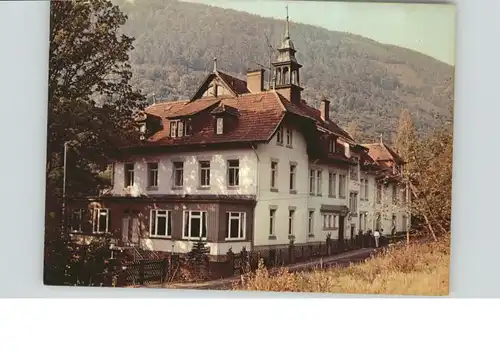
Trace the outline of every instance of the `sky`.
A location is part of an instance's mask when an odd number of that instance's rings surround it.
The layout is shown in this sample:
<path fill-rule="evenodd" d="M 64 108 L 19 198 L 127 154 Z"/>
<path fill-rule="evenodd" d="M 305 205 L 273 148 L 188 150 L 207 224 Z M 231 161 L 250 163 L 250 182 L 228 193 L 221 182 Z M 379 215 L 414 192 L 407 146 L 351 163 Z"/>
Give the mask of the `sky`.
<path fill-rule="evenodd" d="M 272 18 L 284 19 L 286 15 L 285 5 L 289 6 L 290 21 L 303 23 L 322 27 L 331 30 L 347 32 L 359 35 L 387 44 L 391 44 L 415 50 L 452 65 L 455 63 L 455 6 L 443 4 L 414 4 L 380 3 L 317 1 L 248 0 L 247 0 L 184 0 L 186 1 L 202 3 L 214 6 L 233 9 Z"/>

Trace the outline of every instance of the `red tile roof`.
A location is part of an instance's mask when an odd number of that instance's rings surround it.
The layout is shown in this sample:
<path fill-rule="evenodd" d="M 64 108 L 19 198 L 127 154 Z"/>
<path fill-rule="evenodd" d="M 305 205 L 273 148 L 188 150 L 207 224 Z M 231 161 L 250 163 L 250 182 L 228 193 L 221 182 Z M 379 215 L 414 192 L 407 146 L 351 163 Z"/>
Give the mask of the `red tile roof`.
<path fill-rule="evenodd" d="M 230 75 L 218 70 L 216 73 L 235 93 L 240 95 L 243 94 L 250 93 L 250 91 L 248 90 L 246 81 L 244 81 L 240 79 Z"/>
<path fill-rule="evenodd" d="M 361 145 L 369 149 L 368 153 L 372 159 L 378 162 L 381 161 L 393 161 L 397 163 L 403 163 L 403 161 L 399 155 L 390 148 L 390 147 L 383 143 L 374 143 L 370 144 L 363 144 Z"/>
<path fill-rule="evenodd" d="M 250 93 L 246 87 L 246 82 L 220 71 L 209 74 L 194 97 L 201 96 L 201 89 L 216 75 L 233 90 L 236 96 L 202 97 L 198 99 L 158 103 L 147 107 L 145 113 L 162 118 L 163 129 L 156 133 L 147 140 L 146 145 L 178 145 L 211 144 L 245 141 L 266 141 L 270 139 L 287 113 L 317 122 L 316 127 L 321 127 L 338 136 L 342 137 L 348 141 L 354 143 L 349 135 L 331 120 L 325 121 L 321 119 L 321 114 L 319 110 L 310 106 L 303 100 L 299 104 L 291 102 L 275 91 L 267 91 L 255 93 Z M 176 138 L 169 138 L 169 118 L 184 117 L 193 116 L 193 126 L 192 135 Z M 215 133 L 214 114 L 231 115 L 236 119 L 230 121 L 229 126 L 220 136 Z M 341 156 L 338 160 L 346 160 L 347 158 Z"/>

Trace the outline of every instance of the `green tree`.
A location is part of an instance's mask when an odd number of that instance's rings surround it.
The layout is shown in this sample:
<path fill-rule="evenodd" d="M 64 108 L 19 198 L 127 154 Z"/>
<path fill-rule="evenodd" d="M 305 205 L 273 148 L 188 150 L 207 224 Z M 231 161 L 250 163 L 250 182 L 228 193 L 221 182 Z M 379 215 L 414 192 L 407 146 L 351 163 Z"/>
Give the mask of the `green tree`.
<path fill-rule="evenodd" d="M 132 74 L 129 62 L 129 53 L 132 49 L 133 38 L 121 34 L 121 27 L 125 24 L 127 17 L 120 11 L 119 7 L 106 0 L 51 1 L 50 45 L 48 102 L 47 159 L 47 212 L 52 214 L 48 219 L 49 224 L 54 224 L 50 219 L 57 219 L 61 202 L 64 142 L 69 142 L 67 162 L 67 194 L 78 194 L 96 191 L 105 186 L 103 179 L 98 176 L 109 164 L 117 149 L 124 141 L 134 137 L 136 132 L 133 126 L 133 113 L 143 107 L 144 97 L 129 84 Z"/>
<path fill-rule="evenodd" d="M 107 245 L 86 247 L 84 260 L 64 235 L 60 236 L 63 172 L 63 158 L 64 144 L 68 141 L 66 190 L 68 195 L 96 193 L 110 181 L 102 176 L 121 145 L 128 140 L 138 137 L 133 118 L 133 113 L 144 107 L 144 97 L 129 84 L 132 75 L 129 59 L 133 39 L 120 32 L 127 18 L 118 7 L 105 0 L 75 0 L 71 1 L 52 1 L 50 19 L 50 51 L 48 85 L 48 112 L 46 182 L 46 241 L 44 281 L 48 284 L 75 284 L 75 276 L 79 276 L 79 284 L 91 284 L 80 277 L 93 268 L 102 271 L 109 249 Z M 75 273 L 78 267 L 86 267 L 79 273 Z"/>

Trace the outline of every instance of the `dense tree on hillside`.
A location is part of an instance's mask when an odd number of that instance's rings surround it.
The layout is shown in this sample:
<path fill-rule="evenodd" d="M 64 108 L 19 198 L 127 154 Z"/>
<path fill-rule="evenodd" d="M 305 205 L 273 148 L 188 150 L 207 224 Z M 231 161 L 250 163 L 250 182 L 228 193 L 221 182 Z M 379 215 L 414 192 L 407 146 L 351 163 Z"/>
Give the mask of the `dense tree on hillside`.
<path fill-rule="evenodd" d="M 102 0 L 90 1 L 76 0 L 51 2 L 48 120 L 47 169 L 47 213 L 57 214 L 47 219 L 57 218 L 61 202 L 62 174 L 64 142 L 68 142 L 67 188 L 68 194 L 94 192 L 102 186 L 103 179 L 97 175 L 109 165 L 109 159 L 119 143 L 129 137 L 135 131 L 132 127 L 132 114 L 137 108 L 142 108 L 143 98 L 130 84 L 132 74 L 129 62 L 129 53 L 132 49 L 132 38 L 119 33 L 127 18 L 117 6 L 108 1 Z"/>
<path fill-rule="evenodd" d="M 291 23 L 291 35 L 297 49 L 297 58 L 304 66 L 301 72 L 301 81 L 305 89 L 303 94 L 310 104 L 318 106 L 322 95 L 332 100 L 330 113 L 341 125 L 346 125 L 353 119 L 359 121 L 361 131 L 371 142 L 381 134 L 389 136 L 395 129 L 401 108 L 408 108 L 413 115 L 418 116 L 415 122 L 419 134 L 423 134 L 441 124 L 435 118 L 436 112 L 451 119 L 447 108 L 452 98 L 453 67 L 419 53 L 390 45 L 384 45 L 362 37 L 345 33 L 330 31 L 309 25 Z M 130 17 L 124 28 L 125 32 L 137 38 L 131 58 L 133 70 L 133 84 L 143 90 L 151 103 L 153 92 L 159 98 L 173 100 L 189 97 L 196 89 L 212 66 L 213 57 L 218 57 L 218 68 L 243 78 L 247 69 L 262 66 L 269 67 L 269 50 L 267 36 L 271 45 L 278 46 L 283 35 L 284 21 L 261 17 L 241 12 L 198 4 L 166 0 L 135 1 L 115 0 Z M 266 70 L 266 80 L 270 74 Z"/>

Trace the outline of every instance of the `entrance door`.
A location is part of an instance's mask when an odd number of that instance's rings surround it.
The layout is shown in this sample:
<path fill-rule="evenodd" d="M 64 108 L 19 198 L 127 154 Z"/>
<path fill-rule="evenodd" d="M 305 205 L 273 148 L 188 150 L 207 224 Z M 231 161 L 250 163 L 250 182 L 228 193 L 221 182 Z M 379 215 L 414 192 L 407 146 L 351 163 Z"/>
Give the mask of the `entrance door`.
<path fill-rule="evenodd" d="M 134 216 L 132 217 L 131 234 L 131 242 L 135 244 L 137 244 L 139 241 L 139 220 L 138 216 Z"/>
<path fill-rule="evenodd" d="M 126 215 L 122 218 L 122 239 L 126 244 L 129 240 L 129 236 L 130 220 L 130 216 Z"/>

